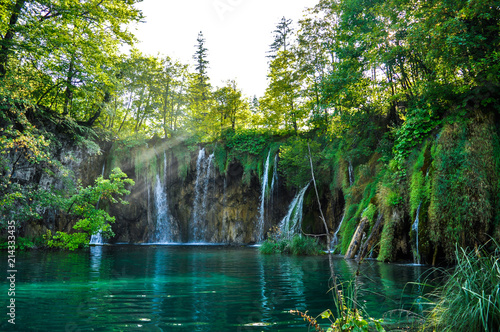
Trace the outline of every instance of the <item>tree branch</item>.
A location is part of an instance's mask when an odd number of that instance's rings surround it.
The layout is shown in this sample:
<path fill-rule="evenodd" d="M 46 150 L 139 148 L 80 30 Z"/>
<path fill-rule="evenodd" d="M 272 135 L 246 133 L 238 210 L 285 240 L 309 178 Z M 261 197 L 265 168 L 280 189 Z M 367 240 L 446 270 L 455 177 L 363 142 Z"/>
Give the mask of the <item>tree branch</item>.
<path fill-rule="evenodd" d="M 330 246 L 331 240 L 330 242 L 330 237 L 328 229 L 328 224 L 327 226 L 326 220 L 323 214 L 319 195 L 317 188 L 314 172 L 311 152 L 309 142 L 308 143 L 308 148 L 310 165 L 312 178 L 316 195 L 319 208 L 320 216 L 325 228 L 327 238 L 328 246 Z"/>

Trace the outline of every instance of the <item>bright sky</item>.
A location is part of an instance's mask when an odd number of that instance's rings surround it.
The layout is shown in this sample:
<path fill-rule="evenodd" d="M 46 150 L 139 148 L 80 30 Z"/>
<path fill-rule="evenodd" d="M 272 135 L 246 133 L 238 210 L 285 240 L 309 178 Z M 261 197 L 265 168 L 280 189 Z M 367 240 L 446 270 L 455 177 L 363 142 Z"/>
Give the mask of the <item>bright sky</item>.
<path fill-rule="evenodd" d="M 314 6 L 319 0 L 144 0 L 136 6 L 143 11 L 146 23 L 139 24 L 135 33 L 140 42 L 138 48 L 144 53 L 154 55 L 160 54 L 167 55 L 184 63 L 194 64 L 192 57 L 196 50 L 195 46 L 198 33 L 202 31 L 206 40 L 205 46 L 208 50 L 209 74 L 213 86 L 223 86 L 226 80 L 234 78 L 244 94 L 250 97 L 263 95 L 267 84 L 268 59 L 266 53 L 273 41 L 272 32 L 283 16 L 297 22 L 303 15 L 303 10 Z"/>

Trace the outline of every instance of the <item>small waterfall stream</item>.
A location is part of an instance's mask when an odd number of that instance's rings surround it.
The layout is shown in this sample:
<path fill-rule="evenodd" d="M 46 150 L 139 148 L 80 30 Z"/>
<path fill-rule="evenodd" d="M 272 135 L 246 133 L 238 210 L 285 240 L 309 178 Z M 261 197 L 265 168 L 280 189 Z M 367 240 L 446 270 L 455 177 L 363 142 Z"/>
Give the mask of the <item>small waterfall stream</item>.
<path fill-rule="evenodd" d="M 209 187 L 212 174 L 212 166 L 214 157 L 213 153 L 207 157 L 204 148 L 199 151 L 197 160 L 196 169 L 195 194 L 193 204 L 192 223 L 191 242 L 198 243 L 206 241 L 206 228 L 207 206 Z"/>
<path fill-rule="evenodd" d="M 337 228 L 337 229 L 334 234 L 330 245 L 330 249 L 332 250 L 336 249 L 335 248 L 338 244 L 338 234 L 344 221 L 345 215 L 345 210 L 342 217 L 342 218 Z"/>
<path fill-rule="evenodd" d="M 302 216 L 303 204 L 304 196 L 310 184 L 309 182 L 304 188 L 300 190 L 294 198 L 289 206 L 287 214 L 280 223 L 280 228 L 282 236 L 286 236 L 288 238 L 295 234 L 300 234 L 302 226 Z"/>
<path fill-rule="evenodd" d="M 355 180 L 354 177 L 354 171 L 353 166 L 351 160 L 349 160 L 348 164 L 349 164 L 348 168 L 349 178 L 350 186 L 352 186 L 353 185 Z"/>
<path fill-rule="evenodd" d="M 172 222 L 168 204 L 168 201 L 166 189 L 166 184 L 163 186 L 158 173 L 156 176 L 156 183 L 154 192 L 156 213 L 156 227 L 155 232 L 153 236 L 152 242 L 160 244 L 170 243 L 173 242 Z"/>
<path fill-rule="evenodd" d="M 89 244 L 92 245 L 102 245 L 104 244 L 104 240 L 102 236 L 102 232 L 100 230 L 99 233 L 91 235 L 90 241 Z M 105 165 L 105 161 L 104 161 L 102 169 L 101 176 L 104 177 Z M 102 197 L 99 197 L 96 205 L 96 209 L 100 208 L 99 207 L 100 199 Z"/>
<path fill-rule="evenodd" d="M 418 206 L 416 214 L 416 218 L 412 226 L 412 230 L 414 230 L 415 231 L 416 243 L 414 255 L 414 263 L 416 264 L 420 264 L 419 244 L 419 217 L 420 211 L 422 204 L 422 202 L 420 202 L 419 206 Z"/>
<path fill-rule="evenodd" d="M 262 184 L 260 202 L 259 213 L 259 217 L 257 226 L 257 230 L 258 242 L 262 242 L 264 238 L 264 234 L 265 230 L 264 231 L 265 217 L 265 210 L 266 192 L 268 185 L 269 180 L 268 173 L 269 173 L 270 155 L 271 151 L 269 151 L 264 167 L 263 175 L 262 180 Z"/>

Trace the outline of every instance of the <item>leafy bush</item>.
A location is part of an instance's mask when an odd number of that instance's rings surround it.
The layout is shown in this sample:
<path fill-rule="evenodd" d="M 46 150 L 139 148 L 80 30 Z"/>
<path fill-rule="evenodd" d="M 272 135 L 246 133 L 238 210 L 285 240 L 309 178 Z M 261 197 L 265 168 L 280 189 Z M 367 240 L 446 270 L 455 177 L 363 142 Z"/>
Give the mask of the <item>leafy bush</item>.
<path fill-rule="evenodd" d="M 274 237 L 268 237 L 262 244 L 258 250 L 263 254 L 272 254 L 277 253 L 299 255 L 318 255 L 323 253 L 321 246 L 315 238 L 307 237 L 296 234 L 290 239 L 283 237 L 278 239 Z"/>
<path fill-rule="evenodd" d="M 113 203 L 129 204 L 119 197 L 131 193 L 124 187 L 127 185 L 134 185 L 134 181 L 128 178 L 119 168 L 114 168 L 110 174 L 109 179 L 105 179 L 101 176 L 97 178 L 94 185 L 86 188 L 78 187 L 78 193 L 74 195 L 66 202 L 67 208 L 67 212 L 81 218 L 73 227 L 77 232 L 69 234 L 58 231 L 54 236 L 49 230 L 44 238 L 47 242 L 47 247 L 73 250 L 88 245 L 91 236 L 100 233 L 105 237 L 109 237 L 114 235 L 110 224 L 114 222 L 115 218 L 110 216 L 107 212 L 96 208 L 98 200 L 106 201 Z"/>
<path fill-rule="evenodd" d="M 269 139 L 268 134 L 261 132 L 257 130 L 243 130 L 237 132 L 231 131 L 227 132 L 223 138 L 226 142 L 226 146 L 230 149 L 234 151 L 235 154 L 239 154 L 243 155 L 246 154 L 261 155 L 266 147 L 268 139 Z"/>
<path fill-rule="evenodd" d="M 15 246 L 16 250 L 25 251 L 23 250 L 31 249 L 35 247 L 35 245 L 30 239 L 23 237 L 17 237 L 15 242 Z M 8 246 L 9 246 L 8 243 L 7 239 L 2 239 L 2 241 L 0 244 L 0 250 L 7 250 Z"/>
<path fill-rule="evenodd" d="M 404 162 L 407 156 L 411 153 L 412 149 L 421 143 L 424 139 L 430 135 L 431 131 L 440 125 L 440 120 L 434 115 L 432 110 L 420 109 L 413 109 L 408 114 L 405 123 L 397 130 L 394 148 L 394 157 L 397 163 L 399 171 L 403 174 L 405 173 Z"/>

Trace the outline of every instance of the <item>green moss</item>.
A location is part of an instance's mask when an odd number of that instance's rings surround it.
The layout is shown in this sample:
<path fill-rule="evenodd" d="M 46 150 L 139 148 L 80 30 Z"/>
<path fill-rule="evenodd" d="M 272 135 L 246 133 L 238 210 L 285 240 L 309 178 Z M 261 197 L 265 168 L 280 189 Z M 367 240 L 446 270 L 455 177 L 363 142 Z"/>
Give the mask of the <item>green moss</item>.
<path fill-rule="evenodd" d="M 370 223 L 371 226 L 373 226 L 374 221 L 376 213 L 377 213 L 377 207 L 373 204 L 370 203 L 368 207 L 364 211 L 361 217 L 366 218 L 367 218 Z"/>
<path fill-rule="evenodd" d="M 215 166 L 218 170 L 220 174 L 225 174 L 226 169 L 227 157 L 227 152 L 224 146 L 220 145 L 219 145 L 215 147 L 214 152 L 214 158 Z"/>
<path fill-rule="evenodd" d="M 344 255 L 346 253 L 350 244 L 352 237 L 356 230 L 358 220 L 355 216 L 357 209 L 358 211 L 359 205 L 357 204 L 353 204 L 347 207 L 346 215 L 344 217 L 344 222 L 341 227 L 340 233 L 341 237 L 341 251 Z"/>
<path fill-rule="evenodd" d="M 395 234 L 394 233 L 395 227 L 397 220 L 393 218 L 393 217 L 389 215 L 384 215 L 385 221 L 381 236 L 380 245 L 380 250 L 377 259 L 379 261 L 385 262 L 394 260 L 394 238 Z"/>
<path fill-rule="evenodd" d="M 458 122 L 446 125 L 442 131 L 436 148 L 433 152 L 435 159 L 433 163 L 434 173 L 432 180 L 432 184 L 429 214 L 430 240 L 436 245 L 440 245 L 444 247 L 447 259 L 452 260 L 456 243 L 463 247 L 474 246 L 487 240 L 494 214 L 494 209 L 498 178 L 497 168 L 494 155 L 494 141 L 499 140 L 492 119 L 479 116 L 466 122 Z"/>
<path fill-rule="evenodd" d="M 413 164 L 411 172 L 410 189 L 409 187 L 410 197 L 410 214 L 414 219 L 418 206 L 423 203 L 427 205 L 430 195 L 430 177 L 427 175 L 430 170 L 430 141 L 427 141 L 419 152 L 416 160 Z"/>

